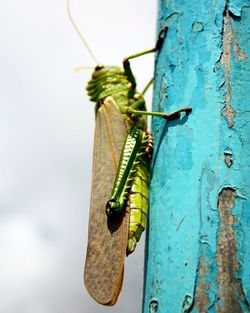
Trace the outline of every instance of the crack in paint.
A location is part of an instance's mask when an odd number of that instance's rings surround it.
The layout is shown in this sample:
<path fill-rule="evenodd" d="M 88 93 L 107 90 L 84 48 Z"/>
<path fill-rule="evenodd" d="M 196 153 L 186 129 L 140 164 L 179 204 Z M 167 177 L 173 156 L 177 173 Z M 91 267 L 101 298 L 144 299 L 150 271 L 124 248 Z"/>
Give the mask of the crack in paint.
<path fill-rule="evenodd" d="M 221 58 L 221 62 L 225 68 L 225 77 L 226 89 L 225 100 L 226 104 L 222 111 L 221 115 L 227 119 L 228 127 L 232 127 L 234 124 L 234 118 L 236 113 L 231 104 L 232 95 L 231 94 L 230 68 L 231 62 L 231 47 L 233 44 L 233 49 L 235 53 L 236 59 L 240 61 L 243 61 L 247 58 L 244 52 L 240 50 L 239 46 L 234 30 L 232 23 L 232 20 L 227 9 L 224 19 L 223 26 L 223 52 Z"/>

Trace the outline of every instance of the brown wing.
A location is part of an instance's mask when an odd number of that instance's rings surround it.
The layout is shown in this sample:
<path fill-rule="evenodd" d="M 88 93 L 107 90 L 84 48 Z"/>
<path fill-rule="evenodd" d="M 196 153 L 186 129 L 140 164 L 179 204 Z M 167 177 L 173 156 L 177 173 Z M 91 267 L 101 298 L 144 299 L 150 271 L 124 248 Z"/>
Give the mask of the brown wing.
<path fill-rule="evenodd" d="M 85 285 L 90 295 L 98 302 L 105 305 L 115 305 L 121 289 L 123 277 L 124 260 L 126 252 L 128 233 L 128 213 L 126 212 L 117 219 L 108 220 L 105 210 L 106 204 L 111 194 L 117 168 L 122 147 L 127 133 L 128 125 L 116 107 L 111 96 L 104 101 L 97 113 L 95 135 L 93 161 L 92 186 L 89 221 L 87 254 L 85 264 L 84 279 Z"/>

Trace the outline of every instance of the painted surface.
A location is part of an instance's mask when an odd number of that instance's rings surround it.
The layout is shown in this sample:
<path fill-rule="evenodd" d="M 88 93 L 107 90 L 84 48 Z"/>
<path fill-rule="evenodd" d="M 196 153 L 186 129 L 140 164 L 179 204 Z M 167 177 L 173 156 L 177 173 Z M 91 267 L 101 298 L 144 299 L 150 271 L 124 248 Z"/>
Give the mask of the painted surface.
<path fill-rule="evenodd" d="M 153 131 L 155 140 L 150 193 L 150 206 L 145 267 L 145 283 L 143 312 L 183 313 L 187 312 L 204 313 L 231 313 L 250 312 L 250 171 L 250 15 L 250 1 L 243 0 L 225 1 L 214 0 L 202 1 L 161 0 L 159 4 L 158 21 L 158 31 L 165 25 L 169 26 L 168 35 L 156 61 L 156 77 L 154 91 L 154 111 L 173 111 L 183 106 L 191 105 L 194 111 L 187 117 L 168 123 L 159 119 L 153 119 Z"/>

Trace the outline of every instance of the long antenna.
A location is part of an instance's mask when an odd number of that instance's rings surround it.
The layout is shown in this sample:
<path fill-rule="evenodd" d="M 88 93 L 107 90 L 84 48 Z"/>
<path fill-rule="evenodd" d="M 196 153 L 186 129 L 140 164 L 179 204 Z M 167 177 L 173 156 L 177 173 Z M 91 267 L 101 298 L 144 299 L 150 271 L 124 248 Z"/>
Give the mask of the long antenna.
<path fill-rule="evenodd" d="M 81 32 L 77 26 L 71 14 L 70 6 L 70 2 L 71 1 L 67 0 L 67 13 L 70 21 L 78 35 L 86 48 L 92 58 L 97 64 L 101 64 L 97 58 L 95 56 L 89 46 Z"/>

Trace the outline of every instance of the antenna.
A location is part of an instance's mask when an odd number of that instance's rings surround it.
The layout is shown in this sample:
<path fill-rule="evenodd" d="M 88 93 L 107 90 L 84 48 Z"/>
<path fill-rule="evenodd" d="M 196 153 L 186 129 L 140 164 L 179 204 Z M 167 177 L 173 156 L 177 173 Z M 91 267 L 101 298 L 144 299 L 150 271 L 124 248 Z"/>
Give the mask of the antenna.
<path fill-rule="evenodd" d="M 79 66 L 74 69 L 76 70 L 74 71 L 79 72 L 83 70 L 93 70 L 96 68 L 93 66 Z"/>
<path fill-rule="evenodd" d="M 67 13 L 70 21 L 76 32 L 80 38 L 87 50 L 92 58 L 97 64 L 101 64 L 95 56 L 89 46 L 81 32 L 77 26 L 71 14 L 70 5 L 70 0 L 67 0 Z"/>

